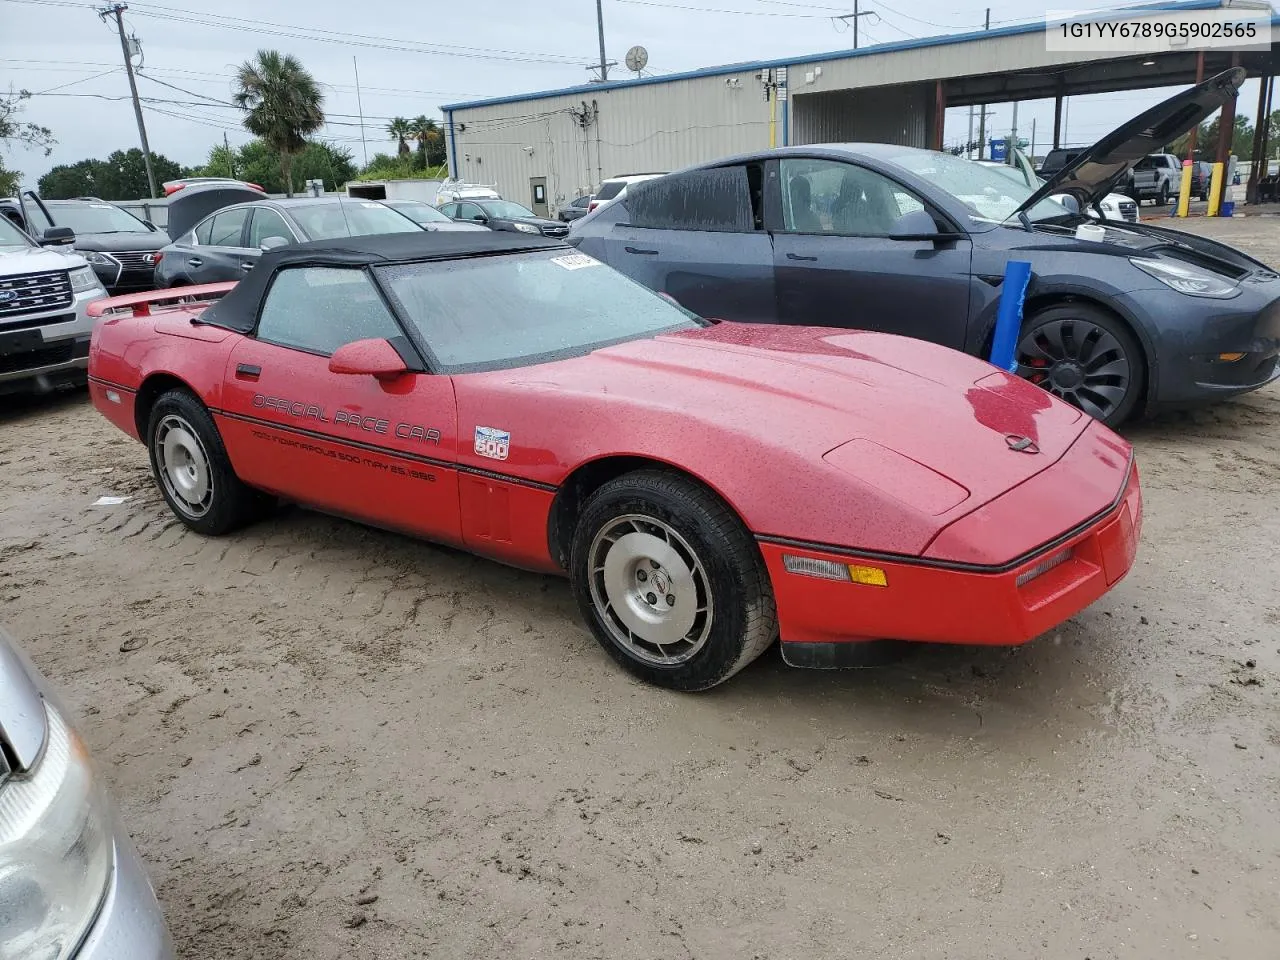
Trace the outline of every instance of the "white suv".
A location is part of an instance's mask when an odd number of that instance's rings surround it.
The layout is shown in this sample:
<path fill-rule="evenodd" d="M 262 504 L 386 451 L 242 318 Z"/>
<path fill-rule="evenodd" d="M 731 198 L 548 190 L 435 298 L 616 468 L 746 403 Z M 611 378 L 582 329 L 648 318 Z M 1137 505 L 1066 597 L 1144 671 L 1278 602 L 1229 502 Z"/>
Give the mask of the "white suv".
<path fill-rule="evenodd" d="M 41 247 L 7 218 L 0 215 L 0 394 L 30 390 L 45 392 L 61 384 L 79 385 L 86 382 L 90 339 L 95 321 L 87 315 L 87 304 L 107 294 L 86 259 L 73 253 Z M 68 244 L 75 238 L 69 228 L 62 228 L 66 232 L 50 238 Z"/>

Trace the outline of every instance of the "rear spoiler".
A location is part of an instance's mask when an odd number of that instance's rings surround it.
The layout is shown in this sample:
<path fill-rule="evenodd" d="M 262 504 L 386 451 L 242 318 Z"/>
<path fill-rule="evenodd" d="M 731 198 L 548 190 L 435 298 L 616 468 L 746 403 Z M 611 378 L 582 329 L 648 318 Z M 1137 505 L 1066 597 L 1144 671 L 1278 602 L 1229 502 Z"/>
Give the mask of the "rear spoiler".
<path fill-rule="evenodd" d="M 88 305 L 87 312 L 90 317 L 102 317 L 115 310 L 128 307 L 132 309 L 132 316 L 150 316 L 152 304 L 172 304 L 192 298 L 213 299 L 231 290 L 238 284 L 234 281 L 199 285 L 190 285 L 105 298 L 94 301 Z"/>

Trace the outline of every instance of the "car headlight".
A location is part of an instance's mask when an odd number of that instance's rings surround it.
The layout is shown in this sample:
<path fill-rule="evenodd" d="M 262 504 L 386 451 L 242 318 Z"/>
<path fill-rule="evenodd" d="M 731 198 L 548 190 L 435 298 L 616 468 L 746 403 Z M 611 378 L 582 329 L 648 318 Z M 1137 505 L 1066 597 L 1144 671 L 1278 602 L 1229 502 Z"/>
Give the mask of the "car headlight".
<path fill-rule="evenodd" d="M 1139 258 L 1130 258 L 1130 262 L 1144 272 L 1179 292 L 1192 296 L 1224 299 L 1239 295 L 1240 289 L 1221 276 L 1188 265 L 1162 260 Z"/>
<path fill-rule="evenodd" d="M 96 274 L 91 267 L 80 267 L 70 271 L 69 276 L 71 287 L 73 293 L 80 293 L 102 288 Z"/>
<path fill-rule="evenodd" d="M 528 224 L 516 222 L 512 226 L 518 231 L 524 233 L 536 234 L 541 232 L 538 227 Z"/>
<path fill-rule="evenodd" d="M 77 251 L 88 263 L 101 266 L 118 266 L 117 261 L 103 253 L 95 251 Z"/>
<path fill-rule="evenodd" d="M 113 866 L 114 848 L 105 801 L 90 765 L 84 745 L 53 708 L 46 704 L 47 738 L 41 758 L 29 772 L 13 776 L 0 785 L 0 960 L 64 960 L 77 949 L 104 898 Z"/>

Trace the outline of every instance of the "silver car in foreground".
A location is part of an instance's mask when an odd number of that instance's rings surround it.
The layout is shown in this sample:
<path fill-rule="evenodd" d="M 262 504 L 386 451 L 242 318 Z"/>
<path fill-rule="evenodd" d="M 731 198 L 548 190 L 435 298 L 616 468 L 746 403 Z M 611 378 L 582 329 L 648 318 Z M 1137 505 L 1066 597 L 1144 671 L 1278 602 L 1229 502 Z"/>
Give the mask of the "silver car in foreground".
<path fill-rule="evenodd" d="M 0 630 L 0 960 L 173 960 L 171 940 L 151 886 L 132 843 L 117 822 L 112 805 L 80 739 L 41 675 L 22 655 L 7 634 Z"/>

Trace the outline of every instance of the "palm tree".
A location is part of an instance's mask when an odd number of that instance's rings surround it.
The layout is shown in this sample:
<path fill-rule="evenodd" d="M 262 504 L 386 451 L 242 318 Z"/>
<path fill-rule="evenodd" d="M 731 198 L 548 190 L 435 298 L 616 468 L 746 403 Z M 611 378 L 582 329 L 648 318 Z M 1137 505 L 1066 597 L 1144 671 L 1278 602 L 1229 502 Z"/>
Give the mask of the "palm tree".
<path fill-rule="evenodd" d="M 398 156 L 403 157 L 411 151 L 407 141 L 413 136 L 414 131 L 411 122 L 401 117 L 395 117 L 386 129 L 391 138 L 398 142 Z"/>
<path fill-rule="evenodd" d="M 421 165 L 425 168 L 427 164 L 428 143 L 441 136 L 440 131 L 435 121 L 421 114 L 410 122 L 412 136 L 416 141 Z"/>
<path fill-rule="evenodd" d="M 317 82 L 295 57 L 270 50 L 259 50 L 254 60 L 246 61 L 237 70 L 234 103 L 246 112 L 244 127 L 263 140 L 279 154 L 282 174 L 288 195 L 292 196 L 292 158 L 306 146 L 308 136 L 324 126 L 323 97 Z"/>

